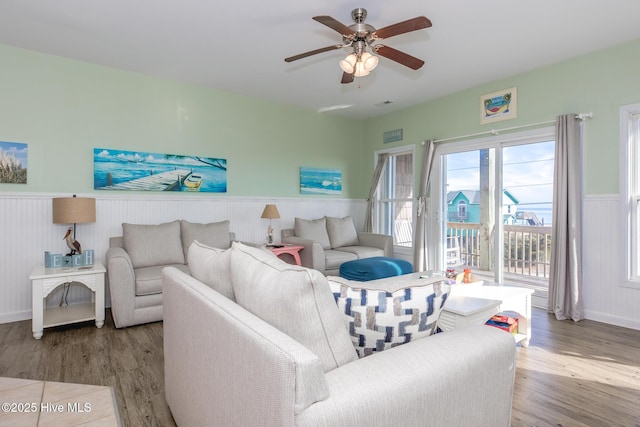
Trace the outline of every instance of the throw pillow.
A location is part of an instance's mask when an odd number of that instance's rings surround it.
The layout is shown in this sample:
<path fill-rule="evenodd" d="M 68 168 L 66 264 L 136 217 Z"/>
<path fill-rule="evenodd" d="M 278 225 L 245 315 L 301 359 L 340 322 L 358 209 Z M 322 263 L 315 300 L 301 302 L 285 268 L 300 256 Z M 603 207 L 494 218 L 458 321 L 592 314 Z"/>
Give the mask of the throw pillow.
<path fill-rule="evenodd" d="M 331 248 L 338 248 L 348 246 L 358 246 L 359 242 L 357 232 L 351 216 L 347 216 L 343 218 L 326 217 L 326 226 L 331 246 Z"/>
<path fill-rule="evenodd" d="M 231 280 L 237 303 L 252 313 L 294 339 L 315 353 L 321 361 L 326 372 L 357 359 L 357 357 L 334 300 L 326 278 L 318 271 L 289 264 L 261 249 L 234 242 L 231 249 Z"/>
<path fill-rule="evenodd" d="M 324 217 L 319 219 L 311 220 L 302 219 L 296 217 L 294 226 L 295 232 L 295 236 L 319 242 L 324 249 L 330 249 L 331 245 L 327 231 L 326 220 Z"/>
<path fill-rule="evenodd" d="M 123 223 L 123 245 L 130 257 L 134 268 L 146 267 L 173 264 L 185 264 L 185 259 L 182 247 L 180 233 L 180 221 L 177 220 L 172 222 L 155 225 L 133 224 Z"/>
<path fill-rule="evenodd" d="M 185 257 L 188 257 L 188 251 L 192 243 L 196 239 L 203 244 L 212 247 L 224 249 L 230 248 L 231 244 L 228 220 L 204 224 L 198 223 L 192 223 L 182 219 L 180 223 L 181 231 L 182 245 Z"/>
<path fill-rule="evenodd" d="M 400 280 L 384 289 L 372 282 L 354 282 L 338 277 L 329 277 L 329 283 L 338 306 L 343 315 L 358 355 L 362 357 L 433 334 L 442 308 L 449 294 L 450 286 L 444 277 L 425 279 L 421 282 Z"/>
<path fill-rule="evenodd" d="M 229 299 L 235 301 L 230 274 L 230 255 L 231 251 L 212 247 L 203 244 L 196 240 L 192 244 L 189 249 L 187 258 L 190 272 L 193 277 L 220 293 Z"/>

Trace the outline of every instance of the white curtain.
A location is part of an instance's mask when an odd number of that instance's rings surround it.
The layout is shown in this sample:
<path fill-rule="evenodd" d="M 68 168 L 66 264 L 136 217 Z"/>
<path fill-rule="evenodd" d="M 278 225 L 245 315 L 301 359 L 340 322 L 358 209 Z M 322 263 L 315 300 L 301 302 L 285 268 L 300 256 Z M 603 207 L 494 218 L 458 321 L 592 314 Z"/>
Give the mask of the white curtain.
<path fill-rule="evenodd" d="M 425 140 L 424 149 L 419 187 L 416 224 L 414 228 L 415 232 L 413 244 L 414 248 L 414 258 L 413 263 L 414 267 L 414 271 L 424 271 L 428 269 L 428 257 L 426 228 L 426 199 L 429 186 L 432 167 L 435 154 L 435 143 L 431 140 Z"/>
<path fill-rule="evenodd" d="M 581 240 L 581 201 L 582 197 L 581 150 L 581 134 L 580 123 L 575 114 L 559 115 L 556 122 L 556 135 L 552 226 L 552 241 L 548 309 L 559 320 L 570 319 L 577 321 L 583 319 Z"/>
<path fill-rule="evenodd" d="M 373 232 L 373 221 L 374 199 L 375 195 L 382 172 L 386 164 L 389 157 L 389 153 L 380 153 L 378 156 L 378 161 L 375 168 L 368 196 L 367 202 L 367 208 L 365 216 L 364 229 L 365 232 Z"/>

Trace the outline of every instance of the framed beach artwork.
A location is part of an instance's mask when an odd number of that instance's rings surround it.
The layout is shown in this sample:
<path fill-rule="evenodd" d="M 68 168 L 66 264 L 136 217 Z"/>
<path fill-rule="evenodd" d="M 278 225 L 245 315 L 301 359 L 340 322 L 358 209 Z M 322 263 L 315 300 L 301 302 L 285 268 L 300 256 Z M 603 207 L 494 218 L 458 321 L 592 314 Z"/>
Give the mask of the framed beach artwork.
<path fill-rule="evenodd" d="M 227 159 L 204 157 L 117 150 L 113 149 L 94 148 L 94 190 L 153 191 L 215 192 L 222 193 L 227 192 Z"/>
<path fill-rule="evenodd" d="M 341 194 L 342 190 L 342 172 L 338 169 L 329 169 L 305 167 L 300 167 L 300 194 L 332 195 Z"/>
<path fill-rule="evenodd" d="M 27 153 L 27 144 L 23 143 L 9 142 L 0 141 L 0 183 L 25 184 L 27 183 L 27 162 L 28 158 Z"/>
<path fill-rule="evenodd" d="M 482 95 L 480 100 L 481 116 L 480 123 L 483 124 L 516 118 L 517 116 L 517 87 L 511 87 L 513 88 L 506 89 L 483 95 Z"/>

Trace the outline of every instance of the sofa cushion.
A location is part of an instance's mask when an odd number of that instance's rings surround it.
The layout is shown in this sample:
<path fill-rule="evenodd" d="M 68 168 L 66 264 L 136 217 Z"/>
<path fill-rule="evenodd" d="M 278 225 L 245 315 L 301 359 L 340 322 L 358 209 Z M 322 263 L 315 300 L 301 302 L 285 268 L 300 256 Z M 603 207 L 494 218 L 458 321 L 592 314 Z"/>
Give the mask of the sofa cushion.
<path fill-rule="evenodd" d="M 347 216 L 342 218 L 326 217 L 326 226 L 330 242 L 332 248 L 339 248 L 343 246 L 358 246 L 359 242 L 357 232 L 351 216 Z"/>
<path fill-rule="evenodd" d="M 191 276 L 215 290 L 231 300 L 235 301 L 230 274 L 230 257 L 231 251 L 228 249 L 221 249 L 208 246 L 201 243 L 196 239 L 189 248 L 187 258 Z"/>
<path fill-rule="evenodd" d="M 301 219 L 296 217 L 294 226 L 295 236 L 319 242 L 324 249 L 329 249 L 331 245 L 327 231 L 326 224 L 326 218 L 323 218 L 312 220 Z"/>
<path fill-rule="evenodd" d="M 204 224 L 189 222 L 185 220 L 181 220 L 180 224 L 182 245 L 185 258 L 188 258 L 188 252 L 190 247 L 194 240 L 198 240 L 201 243 L 210 247 L 225 249 L 230 248 L 231 244 L 229 225 L 229 220 Z"/>
<path fill-rule="evenodd" d="M 189 268 L 184 264 L 170 264 L 166 265 L 155 266 L 136 268 L 135 271 L 135 295 L 138 296 L 158 294 L 161 294 L 163 290 L 162 275 L 162 269 L 168 266 L 176 267 L 189 275 Z"/>
<path fill-rule="evenodd" d="M 338 250 L 329 249 L 324 251 L 325 259 L 325 270 L 331 270 L 338 269 L 342 263 L 358 259 L 356 255 L 352 253 Z"/>
<path fill-rule="evenodd" d="M 124 248 L 131 258 L 132 263 L 134 268 L 165 265 L 172 264 L 185 264 L 185 259 L 182 247 L 180 233 L 180 220 L 156 225 L 136 224 L 123 223 L 123 240 Z"/>
<path fill-rule="evenodd" d="M 379 248 L 364 246 L 344 246 L 335 250 L 349 253 L 354 255 L 359 259 L 384 256 L 384 250 Z"/>
<path fill-rule="evenodd" d="M 282 331 L 315 353 L 321 361 L 325 372 L 358 359 L 332 295 L 327 279 L 318 271 L 288 264 L 266 251 L 234 242 L 231 251 L 231 275 L 233 288 L 237 303 L 263 320 Z"/>
<path fill-rule="evenodd" d="M 360 357 L 365 356 L 430 335 L 434 332 L 442 308 L 449 294 L 450 286 L 444 277 L 436 277 L 419 281 L 411 280 L 401 280 L 382 286 L 375 282 L 354 282 L 338 277 L 328 277 L 329 283 L 354 345 Z"/>

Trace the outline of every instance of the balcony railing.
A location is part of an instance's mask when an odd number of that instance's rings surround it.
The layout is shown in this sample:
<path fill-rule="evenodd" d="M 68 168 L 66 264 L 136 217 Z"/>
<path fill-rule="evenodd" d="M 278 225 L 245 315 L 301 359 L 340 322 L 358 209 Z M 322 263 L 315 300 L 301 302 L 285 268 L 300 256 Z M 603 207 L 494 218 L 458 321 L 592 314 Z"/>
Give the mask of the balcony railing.
<path fill-rule="evenodd" d="M 535 278 L 549 278 L 551 250 L 551 226 L 504 225 L 504 256 L 503 260 L 504 272 Z M 448 222 L 447 237 L 456 239 L 459 247 L 459 264 L 477 268 L 488 263 L 480 263 L 485 260 L 481 257 L 492 256 L 481 252 L 480 248 L 481 238 L 480 224 L 474 223 L 466 223 Z"/>

